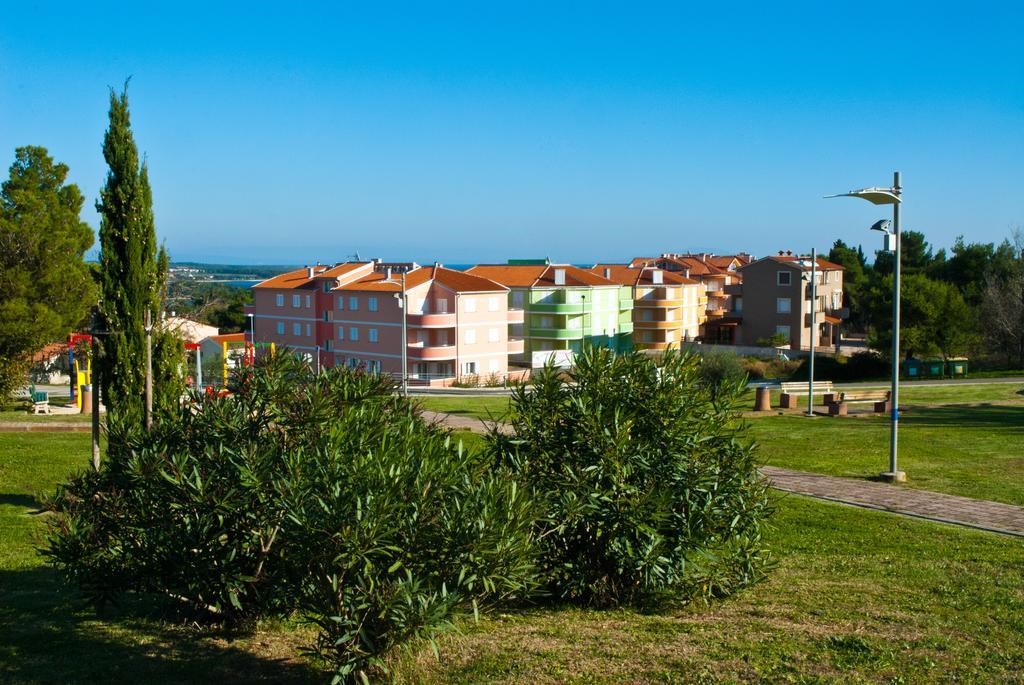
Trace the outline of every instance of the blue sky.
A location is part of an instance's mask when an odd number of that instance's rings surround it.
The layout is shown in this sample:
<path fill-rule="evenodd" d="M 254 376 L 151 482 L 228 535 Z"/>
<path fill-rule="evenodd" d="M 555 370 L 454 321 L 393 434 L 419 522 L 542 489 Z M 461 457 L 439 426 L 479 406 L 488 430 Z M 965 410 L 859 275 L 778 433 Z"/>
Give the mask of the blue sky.
<path fill-rule="evenodd" d="M 1024 13 L 1021 3 L 703 3 L 702 9 L 682 9 L 683 3 L 453 3 L 393 4 L 235 3 L 235 9 L 177 2 L 152 10 L 132 4 L 22 2 L 5 7 L 0 25 L 0 152 L 7 167 L 18 145 L 41 144 L 68 166 L 88 199 L 84 219 L 99 226 L 92 206 L 105 175 L 101 149 L 110 87 L 128 77 L 135 136 L 150 165 L 158 232 L 175 258 L 273 263 L 341 260 L 352 254 L 455 263 L 537 255 L 573 262 L 616 260 L 669 250 L 752 251 L 827 249 L 836 237 L 873 251 L 878 241 L 866 228 L 887 212 L 858 200 L 821 200 L 825 194 L 890 182 L 893 169 L 902 170 L 905 188 L 904 228 L 921 230 L 938 246 L 949 246 L 959 233 L 978 241 L 1000 241 L 1024 221 L 1024 50 L 1019 49 Z"/>

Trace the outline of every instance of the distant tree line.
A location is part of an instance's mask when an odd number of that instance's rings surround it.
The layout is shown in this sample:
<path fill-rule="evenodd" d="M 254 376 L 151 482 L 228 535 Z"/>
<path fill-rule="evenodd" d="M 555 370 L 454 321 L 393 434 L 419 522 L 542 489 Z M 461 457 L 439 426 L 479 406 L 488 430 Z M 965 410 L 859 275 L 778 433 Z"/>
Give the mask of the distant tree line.
<path fill-rule="evenodd" d="M 906 231 L 901 234 L 901 351 L 904 357 L 940 356 L 946 358 L 966 354 L 988 357 L 1005 365 L 1024 368 L 1024 232 L 1018 229 L 1002 243 L 969 243 L 959 236 L 949 253 L 944 249 L 934 250 L 920 231 Z M 876 251 L 873 263 L 869 263 L 861 247 L 854 248 L 837 239 L 829 254 L 829 260 L 844 266 L 844 303 L 850 310 L 849 325 L 852 330 L 867 333 L 870 346 L 887 355 L 891 345 L 893 253 Z"/>
<path fill-rule="evenodd" d="M 221 283 L 214 283 L 199 281 L 179 280 L 174 283 L 173 292 L 165 304 L 165 308 L 181 316 L 217 327 L 221 333 L 232 333 L 244 331 L 246 324 L 244 306 L 252 302 L 252 291 L 248 288 L 234 286 Z"/>

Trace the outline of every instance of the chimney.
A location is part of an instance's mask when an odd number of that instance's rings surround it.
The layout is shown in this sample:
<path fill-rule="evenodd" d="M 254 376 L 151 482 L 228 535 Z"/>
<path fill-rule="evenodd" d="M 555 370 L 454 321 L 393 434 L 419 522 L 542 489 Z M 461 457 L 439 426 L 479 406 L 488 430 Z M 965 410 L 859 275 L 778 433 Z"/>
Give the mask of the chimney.
<path fill-rule="evenodd" d="M 555 268 L 554 271 L 554 285 L 565 285 L 566 281 L 566 270 L 563 268 Z"/>
<path fill-rule="evenodd" d="M 313 278 L 315 273 L 315 268 L 311 266 L 307 266 L 306 268 L 307 274 L 307 278 Z"/>
<path fill-rule="evenodd" d="M 611 269 L 607 267 L 605 268 L 604 269 L 604 278 L 609 279 L 611 278 Z"/>
<path fill-rule="evenodd" d="M 792 251 L 788 250 L 786 252 L 786 256 L 792 256 Z"/>
<path fill-rule="evenodd" d="M 652 282 L 655 284 L 663 284 L 663 273 L 660 269 L 652 270 Z"/>
<path fill-rule="evenodd" d="M 684 269 L 684 277 L 689 279 L 690 277 L 690 270 L 688 267 Z"/>
<path fill-rule="evenodd" d="M 391 281 L 392 279 L 392 269 L 389 265 L 386 269 L 385 275 L 386 275 L 385 281 Z"/>

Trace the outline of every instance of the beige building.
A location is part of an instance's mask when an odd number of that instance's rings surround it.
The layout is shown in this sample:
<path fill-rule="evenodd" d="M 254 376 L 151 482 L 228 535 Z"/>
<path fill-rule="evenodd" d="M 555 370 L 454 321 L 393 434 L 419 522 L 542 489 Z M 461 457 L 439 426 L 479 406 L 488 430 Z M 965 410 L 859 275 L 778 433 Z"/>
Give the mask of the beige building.
<path fill-rule="evenodd" d="M 633 348 L 639 350 L 662 350 L 699 337 L 706 305 L 703 286 L 699 281 L 655 267 L 620 264 L 599 264 L 592 268 L 592 272 L 629 289 L 633 299 L 632 321 L 633 325 Z"/>
<path fill-rule="evenodd" d="M 733 290 L 732 310 L 730 318 L 738 322 L 737 344 L 751 345 L 777 334 L 786 335 L 791 349 L 810 349 L 812 303 L 816 321 L 815 347 L 833 347 L 838 344 L 840 323 L 848 315 L 843 306 L 843 266 L 818 258 L 816 270 L 815 301 L 811 301 L 811 280 L 812 266 L 810 257 L 779 253 L 739 267 L 743 285 Z"/>

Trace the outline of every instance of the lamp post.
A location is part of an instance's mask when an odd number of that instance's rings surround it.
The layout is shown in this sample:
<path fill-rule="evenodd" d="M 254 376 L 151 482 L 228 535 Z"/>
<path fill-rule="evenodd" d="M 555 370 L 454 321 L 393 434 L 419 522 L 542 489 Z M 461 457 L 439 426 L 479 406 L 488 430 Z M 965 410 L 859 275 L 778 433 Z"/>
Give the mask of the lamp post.
<path fill-rule="evenodd" d="M 811 256 L 810 291 L 810 333 L 809 380 L 808 387 L 809 391 L 807 416 L 813 417 L 814 379 L 815 346 L 816 318 L 816 249 L 812 247 Z"/>
<path fill-rule="evenodd" d="M 883 231 L 887 235 L 886 248 L 891 243 L 894 254 L 893 289 L 892 337 L 891 414 L 889 470 L 880 474 L 883 480 L 891 482 L 902 482 L 906 480 L 906 474 L 898 469 L 899 382 L 900 306 L 901 243 L 900 236 L 900 215 L 902 189 L 900 171 L 893 173 L 893 185 L 889 188 L 872 187 L 826 197 L 857 197 L 868 201 L 876 205 L 893 205 L 893 217 L 890 232 L 884 220 L 876 223 L 871 229 Z"/>

